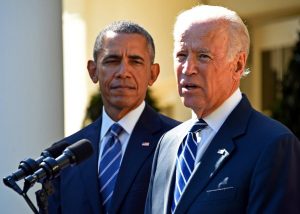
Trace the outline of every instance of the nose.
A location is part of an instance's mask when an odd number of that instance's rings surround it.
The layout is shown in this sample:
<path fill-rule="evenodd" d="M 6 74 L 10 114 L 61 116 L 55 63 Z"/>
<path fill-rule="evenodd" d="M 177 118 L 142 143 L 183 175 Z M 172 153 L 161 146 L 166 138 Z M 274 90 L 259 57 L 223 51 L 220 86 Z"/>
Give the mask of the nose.
<path fill-rule="evenodd" d="M 197 63 L 195 57 L 191 56 L 193 55 L 188 55 L 187 59 L 185 61 L 182 66 L 182 73 L 186 75 L 192 75 L 197 73 Z"/>
<path fill-rule="evenodd" d="M 116 77 L 121 78 L 128 78 L 130 75 L 130 66 L 124 59 L 120 64 L 119 68 L 116 74 Z"/>

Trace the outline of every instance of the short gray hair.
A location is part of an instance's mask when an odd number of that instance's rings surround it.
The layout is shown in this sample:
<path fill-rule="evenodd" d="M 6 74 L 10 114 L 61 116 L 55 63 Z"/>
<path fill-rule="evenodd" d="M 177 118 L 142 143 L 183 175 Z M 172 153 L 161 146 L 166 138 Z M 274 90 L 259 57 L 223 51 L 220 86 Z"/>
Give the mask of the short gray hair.
<path fill-rule="evenodd" d="M 248 30 L 246 26 L 240 17 L 237 13 L 231 10 L 224 7 L 219 6 L 205 5 L 199 5 L 183 12 L 178 15 L 175 24 L 173 33 L 174 39 L 180 35 L 182 26 L 186 26 L 193 23 L 200 21 L 206 20 L 217 21 L 223 21 L 228 23 L 229 44 L 227 56 L 231 59 L 240 51 L 245 51 L 248 57 L 250 46 L 250 38 Z M 245 76 L 249 73 L 249 69 L 245 69 L 243 75 Z"/>
<path fill-rule="evenodd" d="M 97 56 L 103 45 L 103 40 L 107 33 L 108 32 L 120 33 L 129 34 L 138 34 L 144 37 L 146 40 L 149 51 L 150 57 L 151 62 L 154 63 L 155 53 L 155 47 L 154 42 L 152 37 L 144 28 L 137 24 L 130 21 L 116 21 L 105 27 L 98 35 L 95 42 L 93 52 L 93 57 L 95 62 L 97 60 Z"/>

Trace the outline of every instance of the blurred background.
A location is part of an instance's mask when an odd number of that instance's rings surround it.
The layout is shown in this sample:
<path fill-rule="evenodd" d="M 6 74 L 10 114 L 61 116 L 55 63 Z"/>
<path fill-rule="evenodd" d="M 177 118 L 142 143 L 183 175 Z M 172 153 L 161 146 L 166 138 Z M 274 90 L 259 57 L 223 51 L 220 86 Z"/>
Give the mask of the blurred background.
<path fill-rule="evenodd" d="M 172 52 L 172 30 L 176 15 L 181 11 L 199 4 L 221 5 L 237 11 L 245 22 L 249 29 L 251 38 L 251 50 L 248 61 L 248 67 L 252 72 L 242 80 L 241 90 L 246 93 L 255 108 L 271 116 L 286 119 L 291 117 L 295 125 L 299 110 L 299 78 L 300 46 L 298 32 L 300 32 L 300 0 L 294 0 L 208 0 L 204 1 L 186 0 L 154 0 L 150 1 L 142 0 L 61 0 L 0 0 L 0 65 L 1 69 L 0 100 L 0 131 L 1 135 L 0 150 L 0 178 L 4 177 L 16 170 L 21 160 L 29 157 L 34 158 L 39 156 L 41 151 L 65 136 L 75 132 L 81 128 L 87 113 L 87 109 L 91 104 L 91 98 L 99 88 L 90 81 L 86 68 L 87 59 L 92 59 L 92 52 L 95 39 L 101 29 L 113 21 L 124 19 L 136 22 L 144 27 L 151 33 L 155 41 L 157 52 L 155 61 L 161 64 L 161 73 L 156 83 L 151 89 L 151 99 L 159 109 L 163 113 L 179 120 L 187 120 L 192 113 L 183 107 L 177 93 L 175 78 L 173 73 Z M 32 213 L 29 207 L 21 196 L 2 184 L 0 186 L 0 201 L 1 213 Z M 33 188 L 30 192 L 30 198 L 35 201 Z M 22 180 L 18 184 L 23 187 Z M 288 111 L 289 116 L 283 114 Z M 39 189 L 38 185 L 34 188 Z"/>

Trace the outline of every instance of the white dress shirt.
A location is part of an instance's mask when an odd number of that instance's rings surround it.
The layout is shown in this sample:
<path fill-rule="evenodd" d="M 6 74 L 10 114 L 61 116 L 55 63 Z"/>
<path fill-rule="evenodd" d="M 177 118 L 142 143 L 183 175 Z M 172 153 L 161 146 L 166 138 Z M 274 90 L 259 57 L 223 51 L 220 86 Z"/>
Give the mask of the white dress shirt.
<path fill-rule="evenodd" d="M 198 136 L 198 140 L 196 141 L 200 143 L 199 144 L 197 148 L 197 152 L 195 162 L 195 169 L 199 163 L 200 160 L 206 150 L 210 144 L 212 140 L 223 124 L 226 119 L 229 115 L 242 99 L 242 95 L 240 89 L 238 88 L 228 99 L 223 102 L 223 104 L 210 114 L 204 118 L 202 118 L 208 125 L 205 129 L 204 128 Z M 191 126 L 198 120 L 196 115 L 194 113 L 191 120 Z"/>
<path fill-rule="evenodd" d="M 112 125 L 117 122 L 118 124 L 122 126 L 123 130 L 119 136 L 119 139 L 121 143 L 122 147 L 122 160 L 129 140 L 133 130 L 135 126 L 145 107 L 145 102 L 143 101 L 138 107 L 131 111 L 120 120 L 118 121 L 113 121 L 107 114 L 103 106 L 102 115 L 102 121 L 99 146 L 100 152 L 99 150 L 98 168 L 99 170 L 99 166 L 102 154 L 105 144 L 104 142 L 107 142 L 107 139 L 109 134 L 109 130 Z"/>

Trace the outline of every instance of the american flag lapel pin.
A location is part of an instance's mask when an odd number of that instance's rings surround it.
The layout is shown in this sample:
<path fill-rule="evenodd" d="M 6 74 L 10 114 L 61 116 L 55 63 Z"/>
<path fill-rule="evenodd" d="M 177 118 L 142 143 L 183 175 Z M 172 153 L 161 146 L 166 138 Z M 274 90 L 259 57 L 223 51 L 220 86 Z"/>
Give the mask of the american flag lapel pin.
<path fill-rule="evenodd" d="M 142 145 L 144 147 L 149 147 L 150 146 L 150 142 L 142 142 L 141 146 Z"/>

